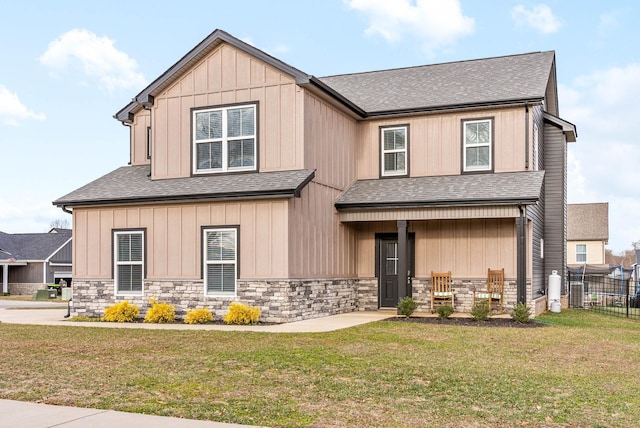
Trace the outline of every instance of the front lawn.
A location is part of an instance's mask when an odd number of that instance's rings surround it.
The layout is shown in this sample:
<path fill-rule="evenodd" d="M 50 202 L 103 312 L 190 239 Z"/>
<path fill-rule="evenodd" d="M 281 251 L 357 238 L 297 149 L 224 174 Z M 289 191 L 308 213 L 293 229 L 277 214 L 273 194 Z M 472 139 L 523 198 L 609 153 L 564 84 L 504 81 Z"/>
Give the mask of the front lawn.
<path fill-rule="evenodd" d="M 539 318 L 550 326 L 536 329 L 438 325 L 382 321 L 332 333 L 292 334 L 26 326 L 0 324 L 0 398 L 278 427 L 362 427 L 559 426 L 620 427 L 635 426 L 640 418 L 640 322 L 575 309 Z"/>

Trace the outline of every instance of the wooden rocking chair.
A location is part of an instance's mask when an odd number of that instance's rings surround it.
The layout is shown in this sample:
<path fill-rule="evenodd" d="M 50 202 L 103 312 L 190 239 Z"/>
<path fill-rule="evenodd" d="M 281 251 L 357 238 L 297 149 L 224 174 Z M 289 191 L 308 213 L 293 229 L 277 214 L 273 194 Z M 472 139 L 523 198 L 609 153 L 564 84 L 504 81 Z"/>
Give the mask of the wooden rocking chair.
<path fill-rule="evenodd" d="M 497 270 L 488 269 L 487 280 L 487 287 L 486 291 L 474 291 L 474 305 L 477 300 L 488 300 L 491 309 L 503 310 L 504 282 L 504 268 Z"/>
<path fill-rule="evenodd" d="M 434 307 L 436 301 L 443 303 L 447 303 L 454 307 L 454 291 L 452 287 L 451 272 L 441 273 L 434 273 L 432 270 L 431 277 L 431 313 L 435 311 Z"/>

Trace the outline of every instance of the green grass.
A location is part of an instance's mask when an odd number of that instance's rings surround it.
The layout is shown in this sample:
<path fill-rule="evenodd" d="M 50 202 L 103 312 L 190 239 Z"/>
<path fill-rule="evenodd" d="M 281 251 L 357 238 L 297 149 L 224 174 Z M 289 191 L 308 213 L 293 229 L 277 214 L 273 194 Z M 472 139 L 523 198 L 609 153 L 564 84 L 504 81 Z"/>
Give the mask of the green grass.
<path fill-rule="evenodd" d="M 382 321 L 336 332 L 307 334 L 275 334 L 248 332 L 190 331 L 31 326 L 0 324 L 0 398 L 277 427 L 350 427 L 463 426 L 624 427 L 637 425 L 640 414 L 640 322 L 575 309 L 539 318 L 550 326 L 535 328 L 464 327 Z"/>

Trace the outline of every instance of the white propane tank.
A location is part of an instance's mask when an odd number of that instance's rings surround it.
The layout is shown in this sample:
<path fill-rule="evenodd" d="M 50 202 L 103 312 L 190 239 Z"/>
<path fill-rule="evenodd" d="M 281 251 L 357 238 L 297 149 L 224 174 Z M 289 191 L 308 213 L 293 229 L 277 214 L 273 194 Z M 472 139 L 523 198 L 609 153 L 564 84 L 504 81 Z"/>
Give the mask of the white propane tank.
<path fill-rule="evenodd" d="M 552 312 L 560 312 L 561 308 L 560 300 L 561 292 L 561 278 L 559 274 L 554 269 L 549 277 L 548 296 L 548 305 Z"/>

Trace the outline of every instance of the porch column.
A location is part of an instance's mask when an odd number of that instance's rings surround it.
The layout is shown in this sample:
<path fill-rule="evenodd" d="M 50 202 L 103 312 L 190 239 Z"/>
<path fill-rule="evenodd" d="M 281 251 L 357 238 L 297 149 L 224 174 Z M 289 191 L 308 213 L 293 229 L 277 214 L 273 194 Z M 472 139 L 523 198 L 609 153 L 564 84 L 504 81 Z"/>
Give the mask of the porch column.
<path fill-rule="evenodd" d="M 527 221 L 524 215 L 524 209 L 520 205 L 520 217 L 516 219 L 517 241 L 517 303 L 526 303 L 526 225 Z"/>
<path fill-rule="evenodd" d="M 8 264 L 4 264 L 3 267 L 3 282 L 2 293 L 4 294 L 8 294 Z"/>
<path fill-rule="evenodd" d="M 408 270 L 408 235 L 407 231 L 408 221 L 404 220 L 397 220 L 398 238 L 398 270 L 397 274 L 398 284 L 398 298 L 401 299 L 404 297 L 411 295 L 411 290 L 408 290 L 407 278 Z"/>

